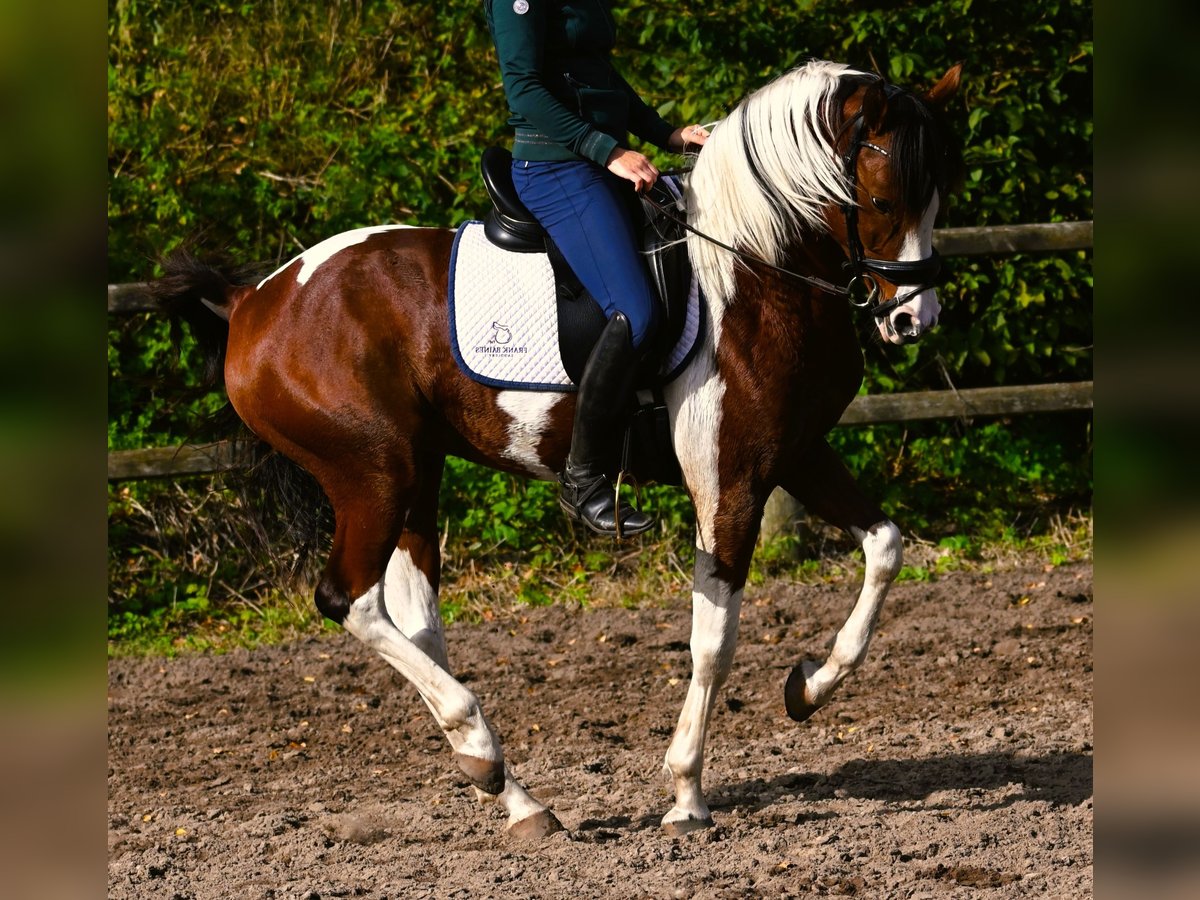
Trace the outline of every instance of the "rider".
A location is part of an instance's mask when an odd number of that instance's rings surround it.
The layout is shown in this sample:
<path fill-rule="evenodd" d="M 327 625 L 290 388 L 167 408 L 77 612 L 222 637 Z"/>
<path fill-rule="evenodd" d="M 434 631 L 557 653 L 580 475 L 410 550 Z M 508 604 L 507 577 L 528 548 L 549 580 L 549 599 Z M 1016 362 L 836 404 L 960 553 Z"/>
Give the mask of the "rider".
<path fill-rule="evenodd" d="M 616 29 L 608 0 L 485 0 L 488 22 L 495 43 L 514 133 L 512 180 L 521 200 L 547 231 L 571 269 L 603 309 L 609 321 L 586 362 L 579 384 L 570 451 L 561 479 L 560 504 L 567 514 L 598 534 L 618 535 L 618 505 L 603 469 L 632 389 L 632 381 L 639 350 L 654 329 L 655 305 L 649 280 L 640 258 L 630 203 L 634 193 L 650 189 L 660 173 L 646 157 L 626 146 L 627 131 L 663 149 L 682 152 L 688 144 L 703 145 L 709 134 L 700 124 L 675 129 L 642 100 L 612 66 L 610 59 Z M 653 520 L 630 505 L 620 507 L 620 535 L 632 535 L 648 530 Z"/>

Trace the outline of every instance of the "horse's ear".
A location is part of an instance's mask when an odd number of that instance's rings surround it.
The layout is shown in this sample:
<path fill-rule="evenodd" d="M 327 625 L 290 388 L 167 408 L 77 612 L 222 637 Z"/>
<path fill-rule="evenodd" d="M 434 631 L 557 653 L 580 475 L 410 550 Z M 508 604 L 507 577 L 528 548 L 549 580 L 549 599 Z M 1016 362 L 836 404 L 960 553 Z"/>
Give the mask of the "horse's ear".
<path fill-rule="evenodd" d="M 950 99 L 956 95 L 960 87 L 962 68 L 962 62 L 951 67 L 934 86 L 924 95 L 924 99 L 931 105 L 944 108 Z"/>
<path fill-rule="evenodd" d="M 866 87 L 861 104 L 861 112 L 865 125 L 869 131 L 877 131 L 881 129 L 886 108 L 886 82 L 880 78 L 873 81 Z"/>

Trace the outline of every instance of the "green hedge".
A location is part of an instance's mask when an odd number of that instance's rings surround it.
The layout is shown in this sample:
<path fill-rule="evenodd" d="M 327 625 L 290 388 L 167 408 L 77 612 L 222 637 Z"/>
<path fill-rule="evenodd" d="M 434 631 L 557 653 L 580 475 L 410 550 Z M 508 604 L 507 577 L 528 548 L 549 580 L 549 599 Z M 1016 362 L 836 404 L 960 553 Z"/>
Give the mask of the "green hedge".
<path fill-rule="evenodd" d="M 449 226 L 480 215 L 486 199 L 476 172 L 480 149 L 507 139 L 503 97 L 480 0 L 415 5 L 386 2 L 234 3 L 209 0 L 112 0 L 109 9 L 109 281 L 150 278 L 155 257 L 200 232 L 199 248 L 225 250 L 238 261 L 282 261 L 329 234 L 387 220 Z M 620 67 L 646 98 L 676 122 L 717 120 L 745 94 L 811 55 L 843 60 L 908 85 L 929 85 L 954 62 L 965 62 L 963 93 L 951 110 L 966 149 L 967 180 L 941 224 L 961 226 L 1092 218 L 1092 4 L 1038 0 L 907 2 L 684 3 L 632 0 L 617 10 L 621 31 Z M 941 292 L 945 312 L 940 327 L 917 346 L 883 349 L 868 340 L 866 390 L 874 392 L 1086 379 L 1092 371 L 1092 255 L 1081 252 L 950 261 L 951 278 Z M 940 530 L 1036 520 L 1040 510 L 1090 503 L 1090 417 L 1076 414 L 975 427 L 949 423 L 843 431 L 835 438 L 851 463 L 909 526 Z M 174 374 L 164 323 L 146 315 L 110 320 L 110 448 L 160 445 L 188 437 L 200 412 L 219 407 L 221 398 L 180 391 L 195 379 L 187 368 Z M 505 477 L 452 465 L 445 502 L 479 534 L 504 529 L 477 513 L 514 489 Z M 536 528 L 541 495 L 514 507 Z"/>

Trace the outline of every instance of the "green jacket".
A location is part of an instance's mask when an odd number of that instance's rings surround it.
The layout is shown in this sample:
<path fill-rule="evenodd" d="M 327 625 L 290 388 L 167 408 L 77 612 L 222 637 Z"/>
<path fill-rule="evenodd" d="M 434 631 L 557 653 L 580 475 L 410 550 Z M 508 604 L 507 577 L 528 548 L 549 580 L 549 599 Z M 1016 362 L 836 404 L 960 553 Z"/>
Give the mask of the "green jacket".
<path fill-rule="evenodd" d="M 485 0 L 488 23 L 497 49 L 505 94 L 512 114 L 508 123 L 516 128 L 513 157 L 522 160 L 552 160 L 589 159 L 603 167 L 615 146 L 625 146 L 628 132 L 665 149 L 673 128 L 645 103 L 611 65 L 610 56 L 615 40 L 615 25 L 608 0 L 572 0 L 564 3 L 545 0 Z"/>

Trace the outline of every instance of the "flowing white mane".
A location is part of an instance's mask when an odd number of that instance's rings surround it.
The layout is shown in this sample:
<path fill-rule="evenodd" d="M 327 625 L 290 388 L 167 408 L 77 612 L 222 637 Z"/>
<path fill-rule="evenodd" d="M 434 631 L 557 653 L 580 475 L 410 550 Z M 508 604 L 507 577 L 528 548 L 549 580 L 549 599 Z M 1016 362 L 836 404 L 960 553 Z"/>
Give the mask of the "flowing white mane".
<path fill-rule="evenodd" d="M 823 124 L 840 77 L 863 74 L 840 63 L 812 61 L 791 71 L 752 94 L 713 129 L 687 182 L 687 199 L 691 224 L 704 233 L 779 265 L 787 244 L 802 227 L 824 229 L 821 208 L 830 202 L 848 202 L 849 187 Z M 709 302 L 728 303 L 734 294 L 734 255 L 695 234 L 688 234 L 689 254 Z"/>

